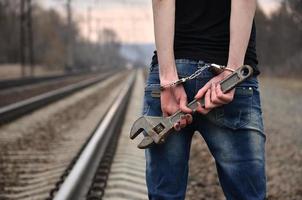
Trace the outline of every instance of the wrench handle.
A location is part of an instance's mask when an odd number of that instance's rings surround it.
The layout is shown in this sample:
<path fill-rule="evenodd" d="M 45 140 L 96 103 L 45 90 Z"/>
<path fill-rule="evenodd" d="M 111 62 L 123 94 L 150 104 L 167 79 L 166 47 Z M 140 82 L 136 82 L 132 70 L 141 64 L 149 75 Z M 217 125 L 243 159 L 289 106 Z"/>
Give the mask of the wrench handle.
<path fill-rule="evenodd" d="M 228 92 L 234 88 L 242 82 L 248 78 L 253 74 L 253 69 L 251 66 L 247 65 L 244 65 L 240 67 L 228 76 L 219 83 L 221 85 L 221 89 L 223 93 L 227 93 Z M 205 104 L 205 97 L 200 98 L 202 99 L 195 99 L 188 104 L 187 107 L 188 107 L 195 112 L 198 106 L 198 101 L 203 107 Z M 179 110 L 169 118 L 172 124 L 176 123 L 182 118 L 180 117 L 184 115 L 187 113 L 183 113 L 183 112 Z"/>

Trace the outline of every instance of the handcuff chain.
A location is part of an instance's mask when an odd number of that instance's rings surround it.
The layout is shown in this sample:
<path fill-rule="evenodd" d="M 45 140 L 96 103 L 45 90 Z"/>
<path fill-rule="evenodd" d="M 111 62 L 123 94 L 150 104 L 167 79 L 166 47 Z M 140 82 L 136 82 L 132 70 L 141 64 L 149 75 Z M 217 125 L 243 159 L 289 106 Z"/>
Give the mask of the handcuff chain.
<path fill-rule="evenodd" d="M 160 86 L 160 89 L 163 90 L 166 88 L 168 88 L 178 85 L 187 81 L 187 80 L 191 80 L 194 79 L 200 75 L 203 71 L 211 66 L 212 65 L 206 64 L 204 64 L 204 66 L 197 70 L 192 74 L 190 76 L 179 79 L 169 84 L 164 85 Z"/>
<path fill-rule="evenodd" d="M 190 80 L 194 79 L 200 75 L 204 70 L 210 67 L 210 65 L 209 64 L 205 64 L 204 66 L 197 70 L 191 75 L 189 77 L 185 77 Z"/>
<path fill-rule="evenodd" d="M 209 68 L 212 67 L 213 73 L 219 74 L 220 73 L 225 70 L 232 72 L 236 71 L 235 70 L 229 67 L 224 66 L 215 64 L 214 63 L 210 64 L 208 64 L 206 63 L 192 74 L 191 75 L 184 78 L 179 79 L 169 84 L 164 85 L 160 86 L 160 90 L 165 90 L 163 89 L 169 88 L 175 86 L 176 86 L 185 82 L 188 80 L 190 80 L 194 79 L 200 75 L 204 70 Z"/>

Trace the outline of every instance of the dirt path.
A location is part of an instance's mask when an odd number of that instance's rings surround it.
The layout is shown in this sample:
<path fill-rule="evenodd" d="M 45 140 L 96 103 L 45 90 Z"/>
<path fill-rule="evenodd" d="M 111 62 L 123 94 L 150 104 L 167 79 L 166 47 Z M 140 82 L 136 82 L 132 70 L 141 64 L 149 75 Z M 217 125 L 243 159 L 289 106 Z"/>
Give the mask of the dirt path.
<path fill-rule="evenodd" d="M 264 116 L 265 130 L 267 137 L 266 149 L 267 165 L 267 173 L 268 199 L 273 200 L 298 200 L 302 199 L 302 113 L 302 81 L 296 80 L 288 80 L 273 78 L 264 78 L 260 80 L 263 110 Z M 214 161 L 210 155 L 205 144 L 200 136 L 196 134 L 192 146 L 189 183 L 188 187 L 187 200 L 216 200 L 225 199 L 219 184 Z"/>

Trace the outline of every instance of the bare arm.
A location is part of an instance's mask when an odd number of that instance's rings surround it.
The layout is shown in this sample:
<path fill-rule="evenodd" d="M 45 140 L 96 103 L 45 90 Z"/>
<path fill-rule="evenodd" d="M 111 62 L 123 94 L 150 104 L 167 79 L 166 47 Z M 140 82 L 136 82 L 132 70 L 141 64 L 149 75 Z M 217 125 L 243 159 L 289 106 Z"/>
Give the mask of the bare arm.
<path fill-rule="evenodd" d="M 235 69 L 244 64 L 244 59 L 247 48 L 249 41 L 252 25 L 256 7 L 256 0 L 232 0 L 231 5 L 230 30 L 230 36 L 229 53 L 227 67 Z M 195 98 L 200 98 L 205 95 L 205 108 L 198 107 L 198 111 L 204 114 L 208 113 L 212 109 L 221 105 L 226 104 L 232 101 L 234 97 L 235 89 L 226 94 L 222 93 L 221 89 L 217 83 L 227 76 L 230 72 L 226 71 L 221 74 L 215 77 L 208 82 L 204 87 L 200 89 Z"/>
<path fill-rule="evenodd" d="M 153 12 L 154 20 L 155 42 L 158 56 L 158 60 L 160 68 L 160 79 L 162 84 L 169 83 L 177 79 L 177 71 L 175 66 L 173 46 L 174 39 L 175 5 L 175 0 L 153 0 Z"/>
<path fill-rule="evenodd" d="M 230 40 L 229 51 L 228 66 L 235 69 L 235 68 L 240 66 L 244 64 L 244 59 L 248 44 L 251 32 L 253 20 L 255 14 L 256 6 L 256 0 L 232 0 L 231 8 L 230 31 Z"/>
<path fill-rule="evenodd" d="M 174 44 L 175 5 L 175 0 L 152 0 L 153 6 L 154 25 L 155 35 L 155 40 L 158 57 L 160 78 L 160 83 L 163 85 L 168 84 L 178 79 L 178 76 L 175 62 L 173 46 Z M 178 86 L 172 88 L 161 91 L 161 108 L 164 116 L 168 116 L 173 114 L 179 109 L 190 114 L 191 110 L 187 106 L 187 97 L 183 86 Z M 187 118 L 182 120 L 178 123 L 175 124 L 175 129 L 179 130 L 180 127 L 184 127 L 186 124 L 191 123 L 191 116 L 187 116 Z"/>

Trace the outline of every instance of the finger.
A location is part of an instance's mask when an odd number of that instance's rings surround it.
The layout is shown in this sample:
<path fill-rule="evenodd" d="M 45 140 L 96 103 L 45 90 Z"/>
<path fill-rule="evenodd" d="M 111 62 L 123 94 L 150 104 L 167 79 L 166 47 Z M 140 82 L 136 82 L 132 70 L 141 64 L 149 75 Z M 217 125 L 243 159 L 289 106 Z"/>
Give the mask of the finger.
<path fill-rule="evenodd" d="M 197 102 L 197 106 L 196 111 L 201 113 L 204 109 L 204 106 L 199 103 L 201 102 Z"/>
<path fill-rule="evenodd" d="M 164 117 L 168 117 L 167 106 L 168 105 L 166 105 L 161 102 L 161 106 L 162 116 Z"/>
<path fill-rule="evenodd" d="M 226 104 L 232 101 L 233 99 L 234 93 L 232 92 L 225 93 L 225 94 L 222 92 L 220 84 L 217 87 L 216 94 L 217 92 L 217 98 L 221 101 L 222 101 L 223 104 Z"/>
<path fill-rule="evenodd" d="M 214 104 L 216 104 L 216 106 L 219 106 L 223 104 L 223 100 L 222 102 L 217 96 L 217 88 L 216 84 L 212 83 L 211 86 L 211 102 Z"/>
<path fill-rule="evenodd" d="M 198 112 L 205 115 L 206 114 L 211 110 L 209 109 L 207 109 L 201 106 L 202 105 L 198 102 L 197 101 L 198 106 L 196 110 Z"/>
<path fill-rule="evenodd" d="M 223 92 L 221 86 L 221 84 L 218 84 L 216 87 L 216 93 L 218 93 L 218 92 L 223 94 L 227 94 L 230 93 L 234 95 L 235 91 L 236 88 L 235 88 L 230 91 L 226 93 Z"/>
<path fill-rule="evenodd" d="M 192 113 L 192 110 L 191 109 L 187 107 L 187 97 L 186 96 L 182 96 L 180 100 L 180 102 L 179 106 L 181 111 L 187 113 Z"/>
<path fill-rule="evenodd" d="M 201 88 L 197 93 L 195 96 L 195 99 L 199 99 L 203 97 L 208 89 L 210 88 L 210 82 L 209 82 Z"/>
<path fill-rule="evenodd" d="M 163 117 L 168 117 L 172 115 L 174 113 L 171 108 L 166 108 L 162 111 L 163 113 Z"/>
<path fill-rule="evenodd" d="M 218 106 L 219 105 L 214 104 L 211 100 L 211 89 L 210 89 L 206 92 L 205 99 L 205 107 L 206 109 L 210 109 L 210 110 Z"/>
<path fill-rule="evenodd" d="M 162 112 L 163 117 L 168 117 L 169 116 L 167 112 L 163 111 Z"/>
<path fill-rule="evenodd" d="M 191 124 L 193 120 L 193 118 L 191 114 L 187 114 L 185 115 L 187 123 L 187 124 Z"/>
<path fill-rule="evenodd" d="M 184 116 L 182 116 L 179 122 L 180 124 L 180 128 L 184 128 L 187 124 L 186 117 Z"/>
<path fill-rule="evenodd" d="M 168 106 L 166 106 L 162 108 L 162 112 L 164 117 L 167 117 L 171 115 L 172 113 L 171 112 L 171 108 Z"/>
<path fill-rule="evenodd" d="M 205 95 L 205 106 L 204 107 L 208 109 L 209 107 L 210 109 L 210 101 L 211 103 L 210 96 L 210 91 L 212 90 L 207 90 L 206 94 Z"/>
<path fill-rule="evenodd" d="M 164 113 L 165 113 L 164 117 L 167 117 L 172 115 L 177 111 L 179 106 L 175 105 L 167 104 L 169 105 L 167 105 L 162 108 L 163 112 Z"/>
<path fill-rule="evenodd" d="M 179 122 L 174 124 L 174 128 L 176 131 L 180 131 L 181 129 Z"/>

